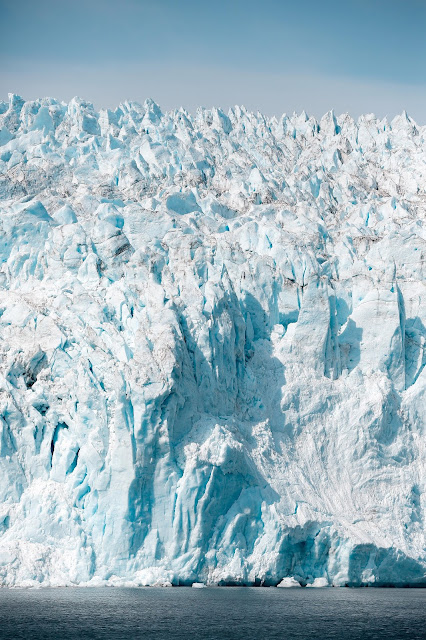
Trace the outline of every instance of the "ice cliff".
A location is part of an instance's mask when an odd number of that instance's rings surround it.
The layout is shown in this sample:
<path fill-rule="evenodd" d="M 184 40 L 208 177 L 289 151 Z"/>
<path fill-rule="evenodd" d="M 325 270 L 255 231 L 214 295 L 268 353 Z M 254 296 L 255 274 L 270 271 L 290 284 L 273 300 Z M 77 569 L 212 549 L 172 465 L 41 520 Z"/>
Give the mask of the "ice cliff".
<path fill-rule="evenodd" d="M 270 119 L 241 109 L 162 112 L 154 102 L 124 103 L 114 110 L 95 111 L 91 104 L 75 98 L 68 105 L 52 99 L 26 101 L 12 94 L 8 103 L 0 101 L 0 432 L 0 584 L 7 585 L 203 583 L 285 584 L 413 584 L 426 582 L 425 520 L 426 338 L 426 130 L 404 113 L 391 121 L 327 113 L 320 121 L 303 114 Z"/>

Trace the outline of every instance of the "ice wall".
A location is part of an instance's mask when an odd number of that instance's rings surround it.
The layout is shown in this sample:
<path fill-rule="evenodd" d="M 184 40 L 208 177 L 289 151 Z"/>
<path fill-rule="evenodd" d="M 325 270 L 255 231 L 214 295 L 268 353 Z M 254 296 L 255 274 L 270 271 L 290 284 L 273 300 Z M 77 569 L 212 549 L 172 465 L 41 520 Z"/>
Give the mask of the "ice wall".
<path fill-rule="evenodd" d="M 270 119 L 237 107 L 226 114 L 217 109 L 199 111 L 193 116 L 182 110 L 163 114 L 155 103 L 124 103 L 114 110 L 95 111 L 92 105 L 75 98 L 67 105 L 51 99 L 25 101 L 11 94 L 9 103 L 0 103 L 0 583 L 6 585 L 205 583 L 276 584 L 287 577 L 303 584 L 410 584 L 426 582 L 425 519 L 426 331 L 426 131 L 404 113 L 390 122 L 367 115 L 355 122 L 347 115 L 326 114 L 319 122 L 303 114 Z"/>

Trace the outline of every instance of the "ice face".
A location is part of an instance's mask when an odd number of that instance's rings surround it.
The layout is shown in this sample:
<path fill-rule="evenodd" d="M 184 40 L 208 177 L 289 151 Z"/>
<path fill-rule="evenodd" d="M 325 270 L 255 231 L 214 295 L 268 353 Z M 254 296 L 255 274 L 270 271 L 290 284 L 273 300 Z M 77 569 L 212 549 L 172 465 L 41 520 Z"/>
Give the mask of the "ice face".
<path fill-rule="evenodd" d="M 123 103 L 116 109 L 96 112 L 91 104 L 75 98 L 68 105 L 49 99 L 26 102 L 13 94 L 0 113 L 0 339 L 1 359 L 0 382 L 0 582 L 5 585 L 226 583 L 284 585 L 400 584 L 426 582 L 425 540 L 426 308 L 425 271 L 426 241 L 426 131 L 403 113 L 390 122 L 365 115 L 357 121 L 331 112 L 318 121 L 305 115 L 269 119 L 237 107 L 226 114 L 217 109 L 163 113 L 155 103 Z"/>

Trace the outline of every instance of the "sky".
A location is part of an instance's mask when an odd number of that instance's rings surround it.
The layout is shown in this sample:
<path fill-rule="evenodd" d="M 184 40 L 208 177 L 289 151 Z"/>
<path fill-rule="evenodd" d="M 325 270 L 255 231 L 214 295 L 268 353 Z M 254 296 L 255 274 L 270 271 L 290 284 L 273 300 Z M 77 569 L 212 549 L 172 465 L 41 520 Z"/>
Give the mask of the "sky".
<path fill-rule="evenodd" d="M 150 96 L 165 110 L 183 106 L 192 112 L 199 106 L 228 108 L 236 104 L 271 115 L 304 111 L 318 117 L 333 107 L 337 113 L 348 112 L 355 117 L 367 112 L 391 117 L 405 109 L 421 124 L 426 124 L 426 0 L 128 0 L 0 0 L 0 99 L 6 99 L 9 92 L 18 93 L 27 99 L 48 96 L 67 101 L 76 95 L 94 103 L 96 108 L 116 106 L 125 99 L 143 101 Z"/>

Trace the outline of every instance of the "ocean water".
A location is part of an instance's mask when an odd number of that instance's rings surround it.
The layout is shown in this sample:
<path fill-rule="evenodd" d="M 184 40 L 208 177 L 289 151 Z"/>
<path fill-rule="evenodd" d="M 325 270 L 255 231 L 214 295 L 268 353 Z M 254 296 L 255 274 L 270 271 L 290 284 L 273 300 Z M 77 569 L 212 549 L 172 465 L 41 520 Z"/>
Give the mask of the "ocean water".
<path fill-rule="evenodd" d="M 426 640 L 426 589 L 357 589 L 341 588 L 319 589 L 231 588 L 159 588 L 128 589 L 120 588 L 89 589 L 85 588 L 60 589 L 18 590 L 0 589 L 0 640 L 23 638 L 27 640 L 104 639 L 196 640 L 285 639 L 321 640 L 334 639 L 348 640 L 357 639 L 368 640 L 395 639 Z"/>

